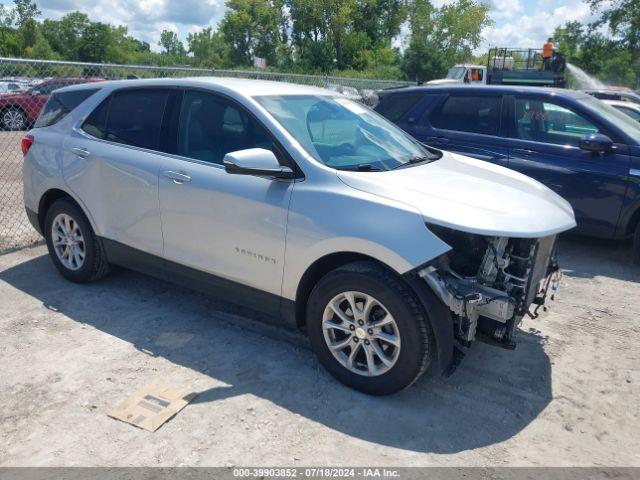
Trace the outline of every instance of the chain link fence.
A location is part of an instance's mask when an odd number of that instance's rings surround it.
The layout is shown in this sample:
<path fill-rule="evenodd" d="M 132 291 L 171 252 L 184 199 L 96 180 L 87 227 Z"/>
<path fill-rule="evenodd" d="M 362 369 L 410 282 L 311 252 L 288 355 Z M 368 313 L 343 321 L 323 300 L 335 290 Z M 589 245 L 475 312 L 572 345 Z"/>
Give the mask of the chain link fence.
<path fill-rule="evenodd" d="M 0 253 L 27 246 L 42 240 L 31 226 L 26 217 L 23 204 L 21 140 L 24 134 L 34 123 L 52 91 L 67 85 L 96 81 L 121 79 L 208 76 L 260 79 L 317 86 L 337 91 L 350 98 L 372 105 L 376 99 L 375 91 L 404 85 L 408 82 L 376 80 L 257 71 L 218 70 L 184 67 L 171 67 L 43 61 L 11 58 L 0 58 Z"/>

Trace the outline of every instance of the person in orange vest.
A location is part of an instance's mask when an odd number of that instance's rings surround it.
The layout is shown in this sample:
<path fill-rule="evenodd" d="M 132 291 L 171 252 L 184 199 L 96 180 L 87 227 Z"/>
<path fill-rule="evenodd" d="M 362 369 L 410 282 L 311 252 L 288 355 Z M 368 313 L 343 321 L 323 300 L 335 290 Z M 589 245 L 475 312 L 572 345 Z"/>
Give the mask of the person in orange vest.
<path fill-rule="evenodd" d="M 554 51 L 553 39 L 550 37 L 544 45 L 543 48 L 542 54 L 543 66 L 543 70 L 551 70 L 551 59 L 553 55 Z"/>

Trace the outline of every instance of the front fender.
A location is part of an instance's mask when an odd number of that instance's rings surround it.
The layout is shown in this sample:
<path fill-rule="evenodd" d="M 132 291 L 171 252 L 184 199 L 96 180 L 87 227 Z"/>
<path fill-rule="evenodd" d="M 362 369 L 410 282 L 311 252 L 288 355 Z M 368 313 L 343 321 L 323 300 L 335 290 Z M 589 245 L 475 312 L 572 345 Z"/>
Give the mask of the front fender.
<path fill-rule="evenodd" d="M 334 189 L 318 188 L 301 181 L 293 191 L 287 227 L 286 253 L 282 292 L 282 296 L 295 301 L 298 284 L 306 270 L 318 260 L 330 254 L 344 252 L 361 254 L 375 259 L 401 275 L 448 251 L 450 247 L 427 229 L 422 216 L 417 210 L 399 202 L 351 189 L 345 186 Z"/>

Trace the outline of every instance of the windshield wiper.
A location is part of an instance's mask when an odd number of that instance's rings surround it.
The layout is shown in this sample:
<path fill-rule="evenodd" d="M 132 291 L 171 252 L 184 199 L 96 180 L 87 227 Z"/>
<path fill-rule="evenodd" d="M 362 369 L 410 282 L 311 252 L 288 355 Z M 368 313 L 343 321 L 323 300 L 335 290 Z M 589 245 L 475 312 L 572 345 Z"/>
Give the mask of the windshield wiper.
<path fill-rule="evenodd" d="M 359 164 L 359 165 L 347 167 L 343 167 L 337 168 L 338 167 L 335 168 L 339 170 L 350 171 L 358 171 L 362 172 L 379 171 L 383 171 L 381 168 L 372 166 L 371 164 Z"/>
<path fill-rule="evenodd" d="M 430 156 L 414 156 L 404 163 L 396 166 L 392 168 L 392 170 L 401 169 L 401 168 L 405 168 L 412 165 L 428 162 L 429 162 L 435 159 L 434 158 Z"/>

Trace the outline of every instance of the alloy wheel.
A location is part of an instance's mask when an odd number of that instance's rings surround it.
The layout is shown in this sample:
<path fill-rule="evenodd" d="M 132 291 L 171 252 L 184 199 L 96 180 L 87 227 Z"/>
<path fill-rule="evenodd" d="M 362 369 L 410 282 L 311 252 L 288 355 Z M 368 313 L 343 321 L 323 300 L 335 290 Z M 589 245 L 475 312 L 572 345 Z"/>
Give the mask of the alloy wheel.
<path fill-rule="evenodd" d="M 16 109 L 10 109 L 5 111 L 2 117 L 4 126 L 10 130 L 20 130 L 24 128 L 25 124 L 25 119 L 24 114 L 20 111 Z"/>
<path fill-rule="evenodd" d="M 77 222 L 69 215 L 65 213 L 60 213 L 53 219 L 51 230 L 51 237 L 53 248 L 58 259 L 64 267 L 70 270 L 77 270 L 81 268 L 84 263 L 86 252 L 86 247 L 83 235 Z"/>
<path fill-rule="evenodd" d="M 333 355 L 345 368 L 354 373 L 365 376 L 379 376 L 390 370 L 395 364 L 400 353 L 401 343 L 398 325 L 388 309 L 379 301 L 370 295 L 353 291 L 348 291 L 336 295 L 325 307 L 322 323 L 324 338 L 327 346 Z"/>

